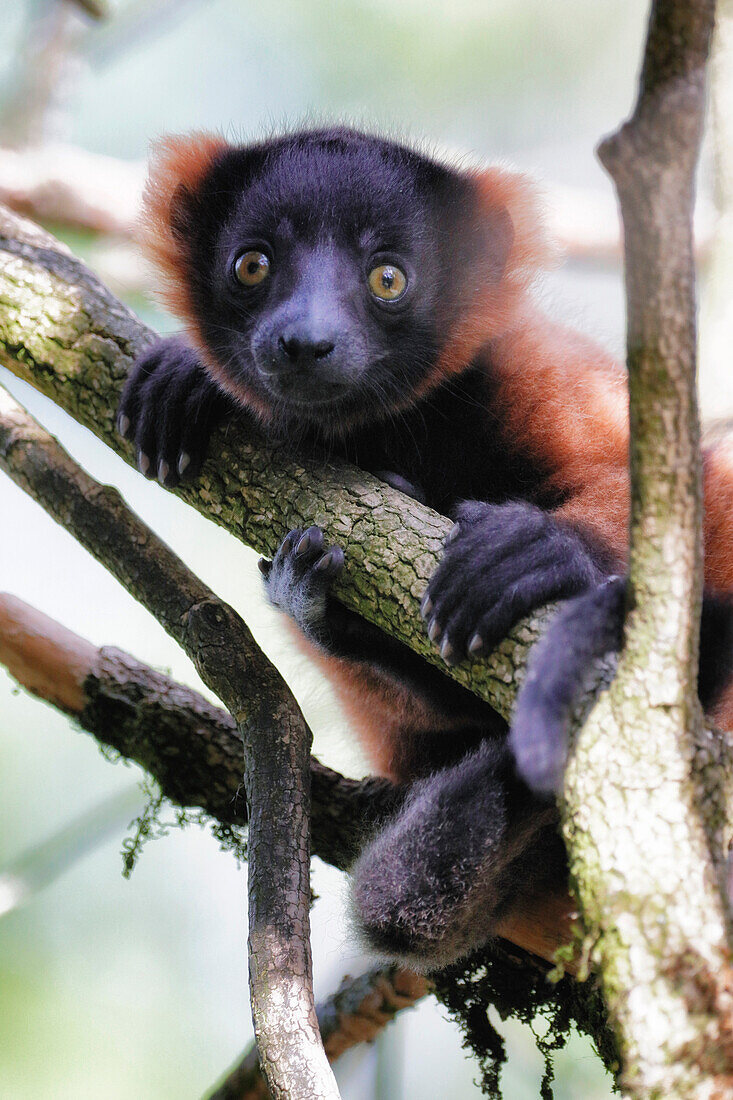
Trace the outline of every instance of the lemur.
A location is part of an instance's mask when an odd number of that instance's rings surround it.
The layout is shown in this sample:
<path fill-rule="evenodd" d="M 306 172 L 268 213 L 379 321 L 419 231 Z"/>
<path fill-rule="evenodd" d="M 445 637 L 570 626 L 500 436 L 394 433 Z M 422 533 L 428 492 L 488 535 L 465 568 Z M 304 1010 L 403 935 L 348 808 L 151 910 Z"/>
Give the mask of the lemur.
<path fill-rule="evenodd" d="M 376 771 L 408 787 L 401 808 L 369 841 L 354 868 L 354 908 L 365 937 L 379 952 L 428 968 L 445 965 L 488 940 L 502 916 L 560 860 L 551 793 L 560 782 L 566 750 L 563 723 L 588 656 L 620 645 L 629 512 L 627 388 L 624 370 L 590 339 L 545 317 L 533 300 L 532 284 L 549 257 L 538 200 L 528 179 L 503 169 L 459 168 L 404 145 L 344 127 L 297 132 L 241 147 L 205 132 L 162 140 L 153 159 L 145 196 L 143 243 L 163 276 L 166 301 L 185 326 L 185 336 L 158 340 L 141 356 L 130 374 L 119 409 L 119 430 L 136 444 L 140 470 L 169 486 L 198 473 L 212 428 L 225 416 L 250 415 L 272 436 L 341 455 L 456 520 L 421 603 L 427 631 L 447 665 L 487 655 L 517 620 L 548 601 L 581 598 L 560 613 L 552 642 L 538 648 L 534 675 L 519 698 L 512 732 L 488 705 L 335 601 L 329 590 L 345 559 L 316 526 L 288 533 L 272 562 L 262 562 L 268 596 L 294 621 L 335 682 Z M 733 580 L 733 445 L 724 443 L 705 453 L 705 597 L 700 696 L 713 721 L 730 727 L 733 718 L 731 594 Z"/>

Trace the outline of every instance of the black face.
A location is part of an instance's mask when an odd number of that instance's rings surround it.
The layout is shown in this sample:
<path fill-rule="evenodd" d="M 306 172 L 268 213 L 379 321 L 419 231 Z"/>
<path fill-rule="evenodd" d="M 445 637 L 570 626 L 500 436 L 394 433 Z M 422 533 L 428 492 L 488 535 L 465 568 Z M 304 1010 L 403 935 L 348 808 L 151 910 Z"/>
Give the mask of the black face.
<path fill-rule="evenodd" d="M 401 146 L 349 131 L 325 131 L 295 135 L 265 144 L 225 152 L 196 196 L 184 195 L 185 208 L 173 217 L 190 258 L 192 297 L 200 329 L 233 391 L 253 399 L 276 420 L 299 420 L 336 430 L 392 411 L 412 396 L 438 356 L 448 317 L 454 316 L 465 279 L 457 229 L 473 199 L 465 179 Z"/>

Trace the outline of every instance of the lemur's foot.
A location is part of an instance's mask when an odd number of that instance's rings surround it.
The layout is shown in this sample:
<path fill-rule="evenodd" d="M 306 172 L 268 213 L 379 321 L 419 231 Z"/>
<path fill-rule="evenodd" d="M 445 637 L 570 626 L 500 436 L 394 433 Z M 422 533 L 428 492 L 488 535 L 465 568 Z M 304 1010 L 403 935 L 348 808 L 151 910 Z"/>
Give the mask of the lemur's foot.
<path fill-rule="evenodd" d="M 265 579 L 265 587 L 270 601 L 290 616 L 314 640 L 325 641 L 324 632 L 327 633 L 327 597 L 331 585 L 343 568 L 344 552 L 338 545 L 326 546 L 323 530 L 316 526 L 311 526 L 305 530 L 297 529 L 290 531 L 281 544 L 271 563 L 261 558 L 259 567 Z"/>

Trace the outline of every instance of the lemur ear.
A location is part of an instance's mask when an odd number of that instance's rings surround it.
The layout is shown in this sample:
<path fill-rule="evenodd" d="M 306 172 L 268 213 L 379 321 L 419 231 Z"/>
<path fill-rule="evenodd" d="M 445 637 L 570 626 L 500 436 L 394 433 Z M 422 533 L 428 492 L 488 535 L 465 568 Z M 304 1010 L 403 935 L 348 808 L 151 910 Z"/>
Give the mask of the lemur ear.
<path fill-rule="evenodd" d="M 190 239 L 191 221 L 196 215 L 197 200 L 207 176 L 222 156 L 230 147 L 222 137 L 216 134 L 201 131 L 185 135 L 169 135 L 153 145 L 147 181 L 143 196 L 143 210 L 140 225 L 139 237 L 143 250 L 163 274 L 163 298 L 174 313 L 183 318 L 190 317 L 186 240 Z"/>
<path fill-rule="evenodd" d="M 450 317 L 446 318 L 444 346 L 434 370 L 424 384 L 428 389 L 436 380 L 463 370 L 487 341 L 504 333 L 512 324 L 529 285 L 542 268 L 547 267 L 552 256 L 542 217 L 539 196 L 533 184 L 524 176 L 502 168 L 492 168 L 466 170 L 459 174 L 467 188 L 465 202 L 461 204 L 458 221 L 453 231 L 466 247 L 465 277 L 461 285 L 460 301 L 452 304 Z"/>
<path fill-rule="evenodd" d="M 535 184 L 525 176 L 502 168 L 493 167 L 472 171 L 468 174 L 474 190 L 478 215 L 486 227 L 487 262 L 496 269 L 498 279 L 505 279 L 513 284 L 520 283 L 525 286 L 539 270 L 547 266 L 552 254 L 544 223 L 541 201 Z"/>

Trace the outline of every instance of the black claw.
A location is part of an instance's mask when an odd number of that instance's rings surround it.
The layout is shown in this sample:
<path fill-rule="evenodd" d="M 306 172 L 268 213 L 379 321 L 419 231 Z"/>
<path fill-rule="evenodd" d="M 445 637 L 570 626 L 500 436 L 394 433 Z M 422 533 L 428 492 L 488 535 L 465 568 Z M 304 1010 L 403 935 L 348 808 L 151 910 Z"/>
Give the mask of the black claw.
<path fill-rule="evenodd" d="M 440 648 L 440 656 L 447 665 L 451 666 L 457 663 L 454 649 L 449 639 L 445 637 Z"/>
<path fill-rule="evenodd" d="M 117 428 L 118 432 L 123 438 L 127 438 L 131 424 L 130 418 L 123 414 L 120 414 L 117 423 Z"/>
<path fill-rule="evenodd" d="M 471 638 L 468 644 L 468 653 L 473 656 L 478 655 L 484 649 L 484 639 L 476 632 Z"/>
<path fill-rule="evenodd" d="M 420 606 L 420 614 L 425 619 L 433 611 L 433 603 L 427 590 L 422 599 Z"/>
<path fill-rule="evenodd" d="M 147 478 L 150 467 L 150 460 L 144 452 L 140 451 L 139 450 L 137 458 L 137 464 L 140 471 Z"/>
<path fill-rule="evenodd" d="M 448 533 L 445 539 L 445 545 L 448 545 L 454 541 L 457 537 L 460 531 L 460 524 L 456 523 L 451 529 Z"/>
<path fill-rule="evenodd" d="M 431 641 L 435 642 L 440 637 L 441 631 L 440 623 L 438 622 L 437 618 L 433 618 L 428 627 L 428 636 Z"/>
<path fill-rule="evenodd" d="M 327 551 L 315 564 L 313 568 L 316 571 L 329 574 L 335 577 L 340 571 L 344 562 L 344 557 L 343 552 L 340 547 L 334 546 Z"/>

